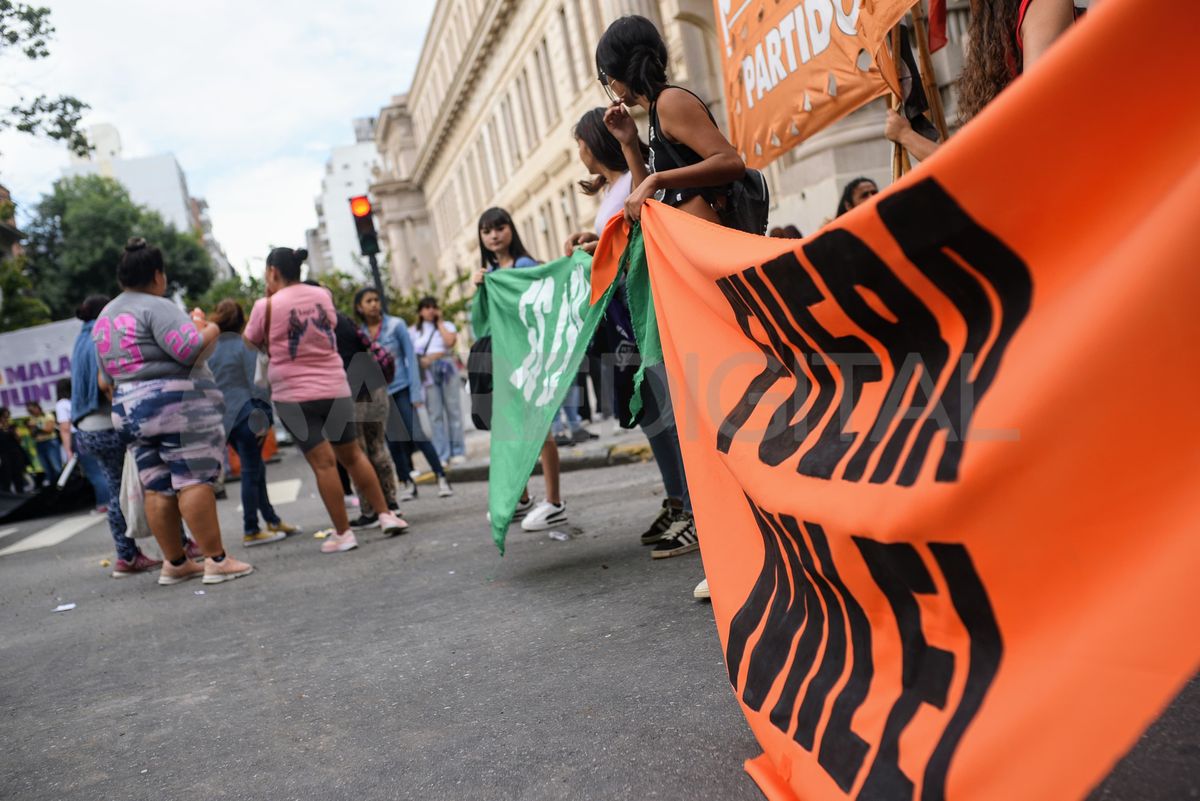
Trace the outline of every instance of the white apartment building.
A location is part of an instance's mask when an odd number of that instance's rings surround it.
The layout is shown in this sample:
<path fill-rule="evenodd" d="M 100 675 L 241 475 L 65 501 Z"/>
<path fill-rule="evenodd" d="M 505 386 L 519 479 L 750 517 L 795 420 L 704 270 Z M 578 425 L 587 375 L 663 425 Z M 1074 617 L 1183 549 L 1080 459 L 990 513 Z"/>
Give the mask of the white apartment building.
<path fill-rule="evenodd" d="M 119 132 L 114 126 L 104 124 L 91 127 L 89 136 L 95 144 L 94 151 L 86 156 L 71 155 L 71 164 L 62 171 L 65 178 L 87 175 L 101 175 L 115 179 L 127 189 L 133 201 L 159 213 L 165 221 L 181 231 L 191 230 L 193 220 L 185 174 L 174 156 L 168 153 L 136 158 L 124 158 Z"/>
<path fill-rule="evenodd" d="M 71 155 L 71 163 L 63 171 L 63 177 L 100 175 L 115 179 L 125 187 L 133 201 L 158 213 L 164 221 L 182 232 L 191 231 L 196 233 L 212 260 L 214 275 L 218 278 L 232 277 L 233 268 L 213 233 L 207 201 L 190 197 L 185 174 L 173 154 L 168 153 L 127 159 L 124 155 L 118 130 L 112 125 L 102 124 L 90 128 L 89 135 L 95 149 L 86 156 Z"/>
<path fill-rule="evenodd" d="M 376 118 L 362 118 L 354 120 L 355 144 L 333 148 L 322 181 L 321 193 L 315 200 L 318 224 L 309 241 L 310 260 L 309 272 L 314 275 L 338 271 L 358 276 L 370 275 L 366 260 L 362 255 L 349 202 L 350 197 L 368 194 L 380 159 L 375 143 Z M 381 236 L 381 248 L 385 248 Z"/>
<path fill-rule="evenodd" d="M 410 89 L 381 110 L 374 137 L 383 161 L 372 189 L 394 280 L 399 287 L 450 281 L 479 267 L 476 220 L 489 206 L 502 206 L 512 213 L 525 243 L 540 260 L 556 259 L 569 232 L 592 227 L 597 202 L 581 194 L 576 182 L 584 176 L 571 130 L 586 109 L 608 104 L 594 68 L 595 44 L 608 24 L 620 16 L 637 12 L 658 24 L 670 50 L 669 78 L 701 95 L 722 125 L 726 116 L 721 77 L 720 41 L 711 0 L 438 0 Z M 809 234 L 834 215 L 842 185 L 853 177 L 866 174 L 884 186 L 890 182 L 890 146 L 882 137 L 886 100 L 880 99 L 821 132 L 773 163 L 766 171 L 772 194 L 771 225 L 795 224 Z M 961 43 L 966 27 L 967 0 L 950 0 L 949 45 L 934 58 L 947 114 L 955 114 L 953 82 L 961 68 Z"/>

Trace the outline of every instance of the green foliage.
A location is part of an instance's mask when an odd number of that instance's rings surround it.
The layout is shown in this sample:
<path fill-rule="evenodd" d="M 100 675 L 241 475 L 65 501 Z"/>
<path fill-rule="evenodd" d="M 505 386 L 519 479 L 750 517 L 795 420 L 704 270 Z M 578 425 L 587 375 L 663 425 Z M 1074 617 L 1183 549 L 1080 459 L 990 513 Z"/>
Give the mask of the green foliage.
<path fill-rule="evenodd" d="M 32 99 L 21 97 L 18 103 L 0 112 L 0 131 L 11 128 L 23 133 L 66 142 L 71 151 L 85 156 L 91 148 L 86 136 L 80 127 L 82 114 L 90 107 L 75 97 L 62 95 L 55 98 L 40 94 Z M 0 57 L 10 50 L 19 51 L 26 59 L 35 60 L 47 57 L 49 53 L 48 43 L 55 31 L 49 20 L 50 8 L 0 0 Z"/>
<path fill-rule="evenodd" d="M 390 285 L 389 276 L 383 274 L 384 288 L 389 304 L 389 314 L 401 318 L 408 324 L 413 324 L 417 317 L 417 307 L 420 299 L 428 295 L 438 298 L 444 317 L 461 325 L 466 322 L 467 299 L 450 297 L 469 279 L 465 275 L 441 290 L 436 282 L 401 293 Z M 247 316 L 255 301 L 265 296 L 265 288 L 262 278 L 255 276 L 246 278 L 240 276 L 216 282 L 202 294 L 186 296 L 188 308 L 198 306 L 210 313 L 221 299 L 231 298 L 241 303 Z M 322 275 L 317 279 L 320 285 L 330 290 L 336 308 L 357 321 L 354 312 L 354 295 L 364 286 L 373 286 L 373 282 L 344 272 L 335 272 Z"/>
<path fill-rule="evenodd" d="M 33 294 L 31 281 L 26 272 L 26 257 L 20 257 L 0 260 L 0 332 L 11 331 L 52 322 L 50 308 Z"/>
<path fill-rule="evenodd" d="M 35 208 L 33 220 L 27 225 L 29 262 L 29 271 L 37 286 L 39 296 L 48 304 L 56 318 L 69 316 L 80 300 L 91 294 L 117 295 L 116 267 L 126 241 L 133 236 L 140 236 L 163 250 L 170 295 L 181 290 L 185 295 L 198 296 L 207 290 L 212 280 L 211 259 L 194 232 L 180 232 L 162 220 L 158 214 L 134 203 L 122 185 L 104 176 L 83 176 L 58 180 L 50 194 L 44 195 Z"/>
<path fill-rule="evenodd" d="M 231 298 L 239 302 L 247 317 L 255 301 L 265 296 L 265 288 L 263 280 L 257 277 L 244 277 L 237 275 L 213 283 L 203 294 L 187 296 L 186 304 L 189 309 L 198 306 L 210 314 L 221 300 Z"/>
<path fill-rule="evenodd" d="M 417 319 L 417 307 L 421 297 L 430 296 L 437 298 L 445 319 L 461 323 L 465 320 L 465 314 L 469 301 L 460 297 L 452 298 L 456 291 L 468 280 L 468 276 L 462 276 L 443 288 L 433 279 L 423 287 L 415 287 L 403 293 L 392 287 L 389 274 L 382 272 L 384 290 L 388 300 L 388 314 L 401 318 L 411 325 Z M 331 290 L 337 309 L 350 316 L 354 316 L 353 299 L 358 290 L 365 286 L 373 286 L 373 281 L 361 279 L 343 272 L 336 272 L 320 276 L 320 283 Z"/>

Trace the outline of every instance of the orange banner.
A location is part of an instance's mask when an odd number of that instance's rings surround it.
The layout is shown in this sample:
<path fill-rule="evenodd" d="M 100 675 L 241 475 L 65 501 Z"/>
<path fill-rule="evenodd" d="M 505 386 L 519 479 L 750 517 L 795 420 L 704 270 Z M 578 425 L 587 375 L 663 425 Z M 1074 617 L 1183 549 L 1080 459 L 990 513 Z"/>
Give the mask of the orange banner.
<path fill-rule="evenodd" d="M 823 128 L 899 85 L 893 62 L 887 52 L 877 58 L 889 30 L 901 19 L 916 0 L 714 0 L 716 18 L 722 30 L 725 84 L 731 140 L 749 166 L 762 167 Z"/>
<path fill-rule="evenodd" d="M 1200 417 L 1197 413 L 1200 274 L 1200 97 L 1158 77 L 1200 73 L 1200 53 L 1190 27 L 1160 22 L 1196 16 L 1190 1 L 1108 0 L 1098 5 L 1047 57 L 927 162 L 872 201 L 802 242 L 748 237 L 651 202 L 642 223 L 659 325 L 713 606 L 732 689 L 765 754 L 746 766 L 770 799 L 1064 799 L 1081 797 L 1099 782 L 1200 665 L 1193 618 L 1200 607 Z"/>

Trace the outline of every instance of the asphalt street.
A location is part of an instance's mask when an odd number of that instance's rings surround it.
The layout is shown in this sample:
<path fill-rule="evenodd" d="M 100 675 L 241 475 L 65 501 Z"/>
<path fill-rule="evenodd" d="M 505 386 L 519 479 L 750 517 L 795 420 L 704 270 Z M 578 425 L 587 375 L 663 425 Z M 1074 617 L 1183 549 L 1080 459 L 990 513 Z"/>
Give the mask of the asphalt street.
<path fill-rule="evenodd" d="M 563 482 L 571 516 L 568 542 L 512 528 L 507 556 L 500 558 L 488 536 L 482 483 L 460 483 L 456 497 L 440 501 L 429 489 L 404 509 L 412 533 L 390 541 L 369 530 L 354 553 L 324 556 L 311 532 L 327 525 L 306 467 L 291 448 L 268 472 L 281 514 L 307 531 L 278 544 L 242 549 L 236 482 L 219 508 L 229 551 L 254 563 L 255 574 L 225 585 L 158 587 L 151 575 L 114 580 L 100 563 L 113 555 L 103 518 L 78 515 L 0 527 L 0 799 L 531 799 L 760 799 L 741 763 L 759 752 L 729 689 L 709 606 L 690 597 L 702 571 L 698 554 L 653 561 L 636 540 L 662 500 L 653 464 L 626 465 L 566 474 Z M 1194 682 L 1094 794 L 1099 800 L 1200 798 L 1200 692 Z"/>

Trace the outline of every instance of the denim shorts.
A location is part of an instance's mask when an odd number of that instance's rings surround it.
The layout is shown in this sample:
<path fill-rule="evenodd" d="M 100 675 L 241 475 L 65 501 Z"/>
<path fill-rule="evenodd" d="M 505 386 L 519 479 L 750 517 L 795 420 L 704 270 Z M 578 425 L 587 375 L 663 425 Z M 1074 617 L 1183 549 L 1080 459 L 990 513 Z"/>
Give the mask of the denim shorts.
<path fill-rule="evenodd" d="M 133 451 L 141 483 L 146 490 L 169 495 L 191 486 L 214 483 L 221 469 L 225 444 L 223 395 L 214 382 L 205 380 L 179 379 L 156 379 L 121 383 L 116 390 L 113 403 L 113 422 L 122 442 Z"/>

